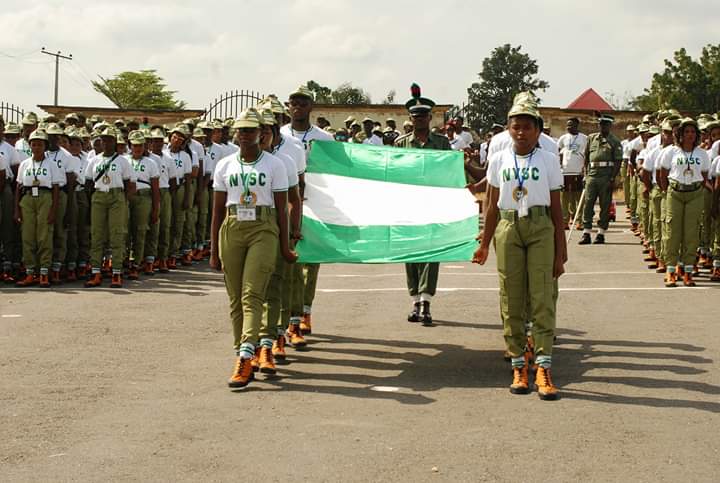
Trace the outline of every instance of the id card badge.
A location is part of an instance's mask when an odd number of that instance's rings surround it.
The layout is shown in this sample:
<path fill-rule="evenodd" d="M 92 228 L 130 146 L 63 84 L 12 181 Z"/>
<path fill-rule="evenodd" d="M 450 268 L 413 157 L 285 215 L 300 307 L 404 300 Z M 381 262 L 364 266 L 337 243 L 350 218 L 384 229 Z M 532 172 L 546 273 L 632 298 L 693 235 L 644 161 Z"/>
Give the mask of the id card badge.
<path fill-rule="evenodd" d="M 32 186 L 31 189 L 31 196 L 36 198 L 39 197 L 39 187 L 37 186 Z"/>
<path fill-rule="evenodd" d="M 254 207 L 250 208 L 243 207 L 243 205 L 239 205 L 237 209 L 236 219 L 240 222 L 256 221 L 256 211 Z"/>
<path fill-rule="evenodd" d="M 518 215 L 521 219 L 528 216 L 528 199 L 526 195 L 524 195 L 517 201 L 518 205 Z"/>

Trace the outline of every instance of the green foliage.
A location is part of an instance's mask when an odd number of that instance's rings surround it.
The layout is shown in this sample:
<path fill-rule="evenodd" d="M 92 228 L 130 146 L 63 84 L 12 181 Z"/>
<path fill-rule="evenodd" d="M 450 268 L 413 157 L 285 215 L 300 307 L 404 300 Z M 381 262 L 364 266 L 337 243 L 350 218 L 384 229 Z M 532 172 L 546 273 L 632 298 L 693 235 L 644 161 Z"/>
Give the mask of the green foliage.
<path fill-rule="evenodd" d="M 371 101 L 369 94 L 362 89 L 357 87 L 353 87 L 350 83 L 344 83 L 340 85 L 334 90 L 328 87 L 322 85 L 313 80 L 306 82 L 307 87 L 315 94 L 315 103 L 326 104 L 369 104 Z"/>
<path fill-rule="evenodd" d="M 516 94 L 523 91 L 533 91 L 537 96 L 537 91 L 544 91 L 549 87 L 549 83 L 536 77 L 538 70 L 537 62 L 521 51 L 522 46 L 512 47 L 509 43 L 494 49 L 489 57 L 483 59 L 482 70 L 478 75 L 481 81 L 472 84 L 468 89 L 469 104 L 466 114 L 467 122 L 473 127 L 479 129 L 487 129 L 495 122 L 504 123 L 507 113 L 512 106 L 513 99 Z"/>
<path fill-rule="evenodd" d="M 155 70 L 143 70 L 138 72 L 129 71 L 123 72 L 110 79 L 100 78 L 102 82 L 94 81 L 92 83 L 95 90 L 105 96 L 120 109 L 159 109 L 180 110 L 185 108 L 186 102 L 175 100 L 176 91 L 169 91 L 162 78 L 158 76 Z"/>
<path fill-rule="evenodd" d="M 640 110 L 651 111 L 673 108 L 684 111 L 713 113 L 720 110 L 720 44 L 716 45 L 709 44 L 703 49 L 699 60 L 692 59 L 684 47 L 674 53 L 673 59 L 664 61 L 664 71 L 653 75 L 650 87 L 645 89 L 643 94 L 635 98 L 633 103 L 634 107 Z"/>

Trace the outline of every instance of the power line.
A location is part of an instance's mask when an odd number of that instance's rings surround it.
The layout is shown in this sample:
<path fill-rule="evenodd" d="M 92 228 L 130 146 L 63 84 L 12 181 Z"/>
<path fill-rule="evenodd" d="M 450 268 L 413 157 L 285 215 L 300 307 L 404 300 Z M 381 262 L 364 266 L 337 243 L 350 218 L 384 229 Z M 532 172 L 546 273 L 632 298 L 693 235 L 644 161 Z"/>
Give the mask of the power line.
<path fill-rule="evenodd" d="M 52 53 L 45 50 L 45 47 L 42 46 L 41 53 L 51 56 L 55 57 L 55 78 L 54 101 L 54 105 L 57 106 L 58 104 L 58 96 L 59 74 L 59 60 L 61 59 L 68 60 L 72 61 L 72 53 L 67 56 L 61 55 L 61 50 L 56 53 Z"/>

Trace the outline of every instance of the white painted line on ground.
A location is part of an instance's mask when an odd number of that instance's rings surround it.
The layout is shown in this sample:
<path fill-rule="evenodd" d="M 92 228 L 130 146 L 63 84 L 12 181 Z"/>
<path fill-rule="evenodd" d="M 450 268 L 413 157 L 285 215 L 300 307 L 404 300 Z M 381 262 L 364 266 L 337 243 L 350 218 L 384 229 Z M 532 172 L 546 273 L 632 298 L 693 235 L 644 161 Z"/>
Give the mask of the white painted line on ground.
<path fill-rule="evenodd" d="M 396 387 L 384 386 L 372 386 L 371 385 L 370 390 L 378 392 L 399 392 L 400 388 Z"/>
<path fill-rule="evenodd" d="M 18 318 L 23 316 L 20 314 L 4 314 L 0 317 L 5 318 Z"/>
<path fill-rule="evenodd" d="M 665 287 L 581 287 L 583 288 L 574 287 L 572 288 L 560 288 L 559 292 L 582 292 L 605 291 L 672 291 Z M 367 288 L 363 289 L 359 288 L 349 289 L 326 289 L 318 288 L 316 292 L 327 293 L 347 293 L 370 292 L 406 292 L 408 288 Z M 438 288 L 437 292 L 458 292 L 462 291 L 481 292 L 497 292 L 499 289 L 495 287 L 454 287 L 452 288 Z M 686 287 L 677 287 L 671 290 L 709 290 L 711 287 L 696 287 L 692 288 Z"/>

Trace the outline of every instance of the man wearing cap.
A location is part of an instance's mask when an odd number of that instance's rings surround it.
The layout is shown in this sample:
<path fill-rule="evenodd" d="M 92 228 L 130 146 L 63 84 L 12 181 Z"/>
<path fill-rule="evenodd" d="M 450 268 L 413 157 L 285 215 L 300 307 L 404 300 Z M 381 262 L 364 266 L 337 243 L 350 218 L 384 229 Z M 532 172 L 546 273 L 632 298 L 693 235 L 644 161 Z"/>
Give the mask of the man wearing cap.
<path fill-rule="evenodd" d="M 154 258 L 158 271 L 163 274 L 168 272 L 168 261 L 171 239 L 173 195 L 177 188 L 176 161 L 163 151 L 165 134 L 162 128 L 151 129 L 150 137 L 150 158 L 154 160 L 159 170 L 158 184 L 159 192 L 159 208 L 158 223 L 151 224 L 147 238 L 145 250 L 146 255 Z"/>
<path fill-rule="evenodd" d="M 169 269 L 177 269 L 177 260 L 190 248 L 182 243 L 185 226 L 188 221 L 188 212 L 191 207 L 191 191 L 189 186 L 193 169 L 191 155 L 183 149 L 190 135 L 186 125 L 180 124 L 170 132 L 170 141 L 164 153 L 174 160 L 177 188 L 173 194 L 172 213 L 172 232 L 167 265 Z"/>
<path fill-rule="evenodd" d="M 579 131 L 580 122 L 578 118 L 571 118 L 566 122 L 567 132 L 558 139 L 558 148 L 560 152 L 560 159 L 564 180 L 564 186 L 561 196 L 565 229 L 569 229 L 569 224 L 572 220 L 572 215 L 577 214 L 579 199 L 582 192 L 582 173 L 587 142 L 587 136 Z"/>
<path fill-rule="evenodd" d="M 345 128 L 349 131 L 350 127 L 356 120 L 353 116 L 348 116 L 344 121 Z"/>
<path fill-rule="evenodd" d="M 136 179 L 136 191 L 129 204 L 129 224 L 130 246 L 134 257 L 129 269 L 128 276 L 129 280 L 137 280 L 139 276 L 139 267 L 142 267 L 144 274 L 153 274 L 154 255 L 145 254 L 146 239 L 150 226 L 158 223 L 160 199 L 159 182 L 160 171 L 156 162 L 146 155 L 146 138 L 140 130 L 134 130 L 129 133 L 128 140 L 131 146 L 131 155 L 129 160 Z"/>
<path fill-rule="evenodd" d="M 78 272 L 84 277 L 87 264 L 89 247 L 84 243 L 89 242 L 89 232 L 86 238 L 82 239 L 84 245 L 81 250 L 81 231 L 85 236 L 85 229 L 89 224 L 87 217 L 80 219 L 81 210 L 80 205 L 85 197 L 84 192 L 84 173 L 87 166 L 87 160 L 82 150 L 82 141 L 80 129 L 69 127 L 64 130 L 66 135 L 69 139 L 68 151 L 77 164 L 77 170 L 75 188 L 71 189 L 68 185 L 66 214 L 67 226 L 67 248 L 65 262 L 67 270 L 67 282 L 73 282 L 77 280 Z M 78 261 L 82 267 L 78 271 Z M 88 214 L 83 210 L 83 216 Z"/>
<path fill-rule="evenodd" d="M 449 141 L 445 136 L 434 134 L 430 131 L 431 111 L 435 104 L 432 100 L 422 96 L 420 87 L 414 83 L 411 87 L 411 98 L 404 104 L 408 110 L 413 127 L 412 133 L 401 136 L 395 141 L 395 146 L 405 148 L 447 150 L 451 149 Z M 407 321 L 414 322 L 422 321 L 423 325 L 432 326 L 432 317 L 430 309 L 430 303 L 436 292 L 439 272 L 439 263 L 409 263 L 405 265 L 407 286 L 412 302 L 412 308 Z"/>
<path fill-rule="evenodd" d="M 600 203 L 600 213 L 599 228 L 594 243 L 602 245 L 605 241 L 604 235 L 609 225 L 609 213 L 614 179 L 619 171 L 622 158 L 622 146 L 618 138 L 610 132 L 614 119 L 611 115 L 601 115 L 598 120 L 601 132 L 591 134 L 588 139 L 585 155 L 585 201 L 583 217 L 583 226 L 584 232 L 579 244 L 584 245 L 592 243 L 590 237 L 594 213 L 594 206 L 599 197 Z"/>
<path fill-rule="evenodd" d="M 204 165 L 205 151 L 202 143 L 193 138 L 196 123 L 195 119 L 190 118 L 182 122 L 187 128 L 190 135 L 187 141 L 187 147 L 190 151 L 192 168 L 190 183 L 186 189 L 190 189 L 190 207 L 187 212 L 187 217 L 182 238 L 182 245 L 187 248 L 183 251 L 182 266 L 192 266 L 193 256 L 197 254 L 196 245 L 196 239 L 198 212 L 198 205 L 199 197 L 206 194 L 204 187 L 200 186 L 199 180 L 204 176 Z"/>
<path fill-rule="evenodd" d="M 103 249 L 109 243 L 112 271 L 111 288 L 122 288 L 122 270 L 125 254 L 128 214 L 127 204 L 135 189 L 135 175 L 127 158 L 117 153 L 117 131 L 111 127 L 107 127 L 100 134 L 104 151 L 96 156 L 89 162 L 85 175 L 85 191 L 92 192 L 91 209 L 91 278 L 84 286 L 90 288 L 102 285 L 101 267 L 103 260 Z"/>
<path fill-rule="evenodd" d="M 16 147 L 5 141 L 5 123 L 0 114 L 0 167 L 3 179 L 0 185 L 0 228 L 2 232 L 0 236 L 0 244 L 2 244 L 2 281 L 13 284 L 17 278 L 13 275 L 13 263 L 18 269 L 21 257 L 19 242 L 20 238 L 17 224 L 13 222 L 15 204 L 14 199 L 16 172 L 21 161 L 21 156 Z"/>
<path fill-rule="evenodd" d="M 398 136 L 399 137 L 401 133 L 397 130 L 397 124 L 394 118 L 387 118 L 386 121 L 386 127 L 388 127 L 392 130 L 396 132 Z M 385 131 L 386 130 L 382 131 L 385 132 Z"/>
<path fill-rule="evenodd" d="M 636 127 L 630 123 L 626 128 L 626 138 L 621 141 L 621 145 L 623 149 L 623 159 L 620 173 L 622 181 L 626 211 L 629 217 L 631 212 L 630 207 L 631 189 L 630 191 L 631 168 L 629 164 L 631 146 L 631 142 L 636 136 Z"/>
<path fill-rule="evenodd" d="M 492 136 L 488 150 L 488 159 L 494 154 L 510 147 L 513 142 L 508 129 Z M 538 141 L 540 148 L 559 156 L 558 146 L 554 139 L 544 133 L 541 132 Z M 516 103 L 528 101 L 537 103 L 537 98 L 532 92 L 522 92 L 516 95 L 513 102 Z"/>
<path fill-rule="evenodd" d="M 472 135 L 464 124 L 464 120 L 462 116 L 456 116 L 454 119 L 454 123 L 456 134 L 458 137 L 462 138 L 466 145 L 469 146 L 474 142 Z"/>
<path fill-rule="evenodd" d="M 387 145 L 394 146 L 395 141 L 399 136 L 399 132 L 394 129 L 390 126 L 387 126 L 383 132 L 383 138 L 382 136 L 383 145 Z"/>
<path fill-rule="evenodd" d="M 312 142 L 317 140 L 324 141 L 334 141 L 333 136 L 310 123 L 310 116 L 313 106 L 313 94 L 304 84 L 289 95 L 289 106 L 291 121 L 280 129 L 283 135 L 289 135 L 302 142 L 306 155 L 306 161 L 310 151 Z M 314 300 L 319 270 L 319 264 L 307 264 L 301 268 L 296 263 L 295 274 L 295 283 L 293 287 L 293 306 L 289 332 L 291 339 L 302 333 L 308 334 L 312 332 L 311 320 L 312 304 Z M 300 190 L 304 197 L 304 185 L 301 181 Z"/>
<path fill-rule="evenodd" d="M 383 142 L 381 137 L 375 134 L 374 129 L 375 125 L 373 120 L 367 117 L 362 120 L 363 133 L 364 132 L 366 136 L 362 144 L 368 144 L 382 146 Z"/>
<path fill-rule="evenodd" d="M 37 115 L 33 112 L 27 112 L 22 119 L 22 137 L 16 142 L 15 147 L 21 153 L 20 155 L 21 161 L 32 155 L 28 139 L 31 133 L 37 129 L 39 120 Z"/>
<path fill-rule="evenodd" d="M 204 167 L 204 176 L 202 182 L 206 195 L 199 199 L 198 240 L 200 246 L 194 258 L 197 261 L 208 256 L 210 251 L 209 246 L 209 236 L 210 208 L 212 197 L 212 181 L 215 167 L 218 161 L 223 158 L 225 150 L 220 144 L 222 136 L 222 124 L 218 122 L 211 121 L 199 123 L 199 127 L 203 132 L 205 136 L 204 148 L 206 153 Z"/>
<path fill-rule="evenodd" d="M 638 208 L 638 194 L 639 184 L 638 177 L 640 173 L 637 166 L 637 156 L 645 147 L 645 143 L 648 136 L 649 124 L 644 121 L 649 119 L 647 115 L 643 117 L 643 122 L 637 126 L 637 136 L 629 142 L 627 148 L 629 152 L 629 157 L 628 162 L 630 179 L 629 183 L 630 189 L 630 193 L 629 200 L 630 204 L 631 228 L 637 237 L 639 233 L 638 228 L 639 223 Z"/>
<path fill-rule="evenodd" d="M 67 254 L 67 243 L 68 229 L 66 215 L 68 199 L 68 193 L 74 192 L 80 165 L 79 159 L 74 157 L 58 144 L 60 136 L 66 136 L 64 131 L 57 123 L 52 123 L 47 126 L 46 131 L 48 138 L 48 158 L 53 161 L 61 172 L 65 173 L 65 178 L 61 180 L 59 185 L 60 191 L 53 235 L 53 259 L 51 275 L 51 283 L 56 284 L 61 282 L 60 272 L 64 265 Z"/>

